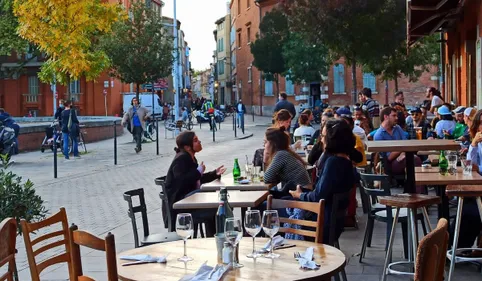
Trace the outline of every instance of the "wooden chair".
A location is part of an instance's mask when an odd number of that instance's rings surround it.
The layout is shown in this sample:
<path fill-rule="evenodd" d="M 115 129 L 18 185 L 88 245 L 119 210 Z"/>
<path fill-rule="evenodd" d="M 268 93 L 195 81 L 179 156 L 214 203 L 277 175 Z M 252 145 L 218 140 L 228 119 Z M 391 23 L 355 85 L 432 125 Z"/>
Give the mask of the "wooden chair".
<path fill-rule="evenodd" d="M 29 223 L 24 220 L 21 221 L 21 225 L 27 254 L 32 281 L 40 281 L 40 274 L 43 270 L 52 265 L 65 262 L 68 264 L 69 276 L 69 280 L 74 281 L 74 278 L 72 270 L 70 242 L 67 216 L 64 208 L 60 208 L 59 212 L 42 221 L 34 223 Z M 65 252 L 45 260 L 37 264 L 35 258 L 38 255 L 46 251 L 61 246 L 65 247 Z M 43 228 L 44 228 L 57 223 L 61 223 L 63 229 L 48 233 L 31 240 L 30 233 L 34 233 Z M 61 237 L 63 239 L 48 243 L 35 250 L 34 251 L 33 246 L 45 240 L 54 238 L 55 237 Z"/>
<path fill-rule="evenodd" d="M 69 229 L 70 239 L 72 270 L 75 281 L 93 281 L 95 280 L 87 276 L 83 275 L 82 263 L 80 251 L 80 246 L 83 246 L 100 251 L 104 251 L 106 253 L 107 269 L 107 281 L 118 281 L 116 254 L 114 235 L 109 232 L 104 240 L 97 237 L 87 232 L 79 230 L 75 224 L 73 224 Z"/>
<path fill-rule="evenodd" d="M 312 202 L 306 202 L 289 200 L 273 199 L 273 195 L 269 195 L 268 200 L 267 209 L 270 210 L 274 209 L 291 208 L 296 208 L 312 212 L 317 214 L 317 222 L 313 221 L 294 219 L 280 217 L 280 227 L 279 232 L 296 234 L 314 238 L 316 243 L 323 243 L 324 208 L 325 206 L 324 200 L 320 200 L 318 203 Z M 315 228 L 315 231 L 303 229 L 299 229 L 287 228 L 283 227 L 282 223 L 288 223 L 306 227 Z"/>
<path fill-rule="evenodd" d="M 444 280 L 444 270 L 445 266 L 449 235 L 448 232 L 448 223 L 446 219 L 443 218 L 439 220 L 436 228 L 422 239 L 419 244 L 417 251 L 417 257 L 415 267 L 414 281 L 440 281 Z"/>
<path fill-rule="evenodd" d="M 5 218 L 0 224 L 0 268 L 8 263 L 7 272 L 0 276 L 0 281 L 14 281 L 14 277 L 16 274 L 16 269 L 15 256 L 16 250 L 15 248 L 16 244 L 17 224 L 15 218 Z"/>

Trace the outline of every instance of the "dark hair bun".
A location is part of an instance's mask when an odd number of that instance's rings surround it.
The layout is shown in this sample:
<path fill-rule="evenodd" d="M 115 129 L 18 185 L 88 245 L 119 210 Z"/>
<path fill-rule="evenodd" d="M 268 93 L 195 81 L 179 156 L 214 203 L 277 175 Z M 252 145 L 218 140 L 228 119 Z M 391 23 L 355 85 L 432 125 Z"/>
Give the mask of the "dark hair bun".
<path fill-rule="evenodd" d="M 279 131 L 284 132 L 286 131 L 286 128 L 283 126 L 282 125 L 279 129 Z"/>
<path fill-rule="evenodd" d="M 174 151 L 177 153 L 181 152 L 181 151 L 177 146 L 176 148 L 175 146 Z"/>

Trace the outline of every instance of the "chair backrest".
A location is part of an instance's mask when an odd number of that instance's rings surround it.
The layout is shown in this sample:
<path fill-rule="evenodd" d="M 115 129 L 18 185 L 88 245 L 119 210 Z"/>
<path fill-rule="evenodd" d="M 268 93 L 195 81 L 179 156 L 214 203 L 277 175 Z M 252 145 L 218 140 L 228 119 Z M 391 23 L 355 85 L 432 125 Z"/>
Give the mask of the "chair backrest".
<path fill-rule="evenodd" d="M 329 245 L 336 246 L 338 241 L 338 237 L 336 237 L 336 230 L 339 226 L 337 225 L 337 221 L 345 218 L 348 204 L 346 208 L 340 208 L 341 203 L 344 201 L 349 202 L 350 198 L 351 191 L 346 192 L 334 194 L 332 198 L 332 206 L 330 218 L 329 241 Z"/>
<path fill-rule="evenodd" d="M 140 247 L 139 236 L 138 236 L 136 219 L 135 214 L 140 212 L 142 219 L 144 237 L 149 235 L 149 228 L 148 224 L 147 211 L 144 194 L 144 188 L 137 189 L 128 191 L 123 194 L 124 200 L 128 201 L 128 216 L 130 217 L 133 229 L 134 238 L 135 246 L 136 248 Z M 139 198 L 139 205 L 134 207 L 132 198 L 136 196 L 140 197 Z"/>
<path fill-rule="evenodd" d="M 315 243 L 323 243 L 324 208 L 325 202 L 321 199 L 318 203 L 312 202 L 308 202 L 288 200 L 273 199 L 272 195 L 268 195 L 268 200 L 267 209 L 270 210 L 274 209 L 291 208 L 296 208 L 315 213 L 317 216 L 317 221 L 312 221 L 296 219 L 284 218 L 280 217 L 280 227 L 279 232 L 296 234 L 315 238 Z M 288 223 L 296 225 L 308 227 L 315 228 L 315 231 L 300 229 L 287 228 L 283 227 L 283 223 Z"/>
<path fill-rule="evenodd" d="M 4 280 L 13 281 L 14 279 L 14 275 L 16 271 L 15 256 L 16 250 L 15 248 L 16 244 L 17 224 L 15 218 L 5 218 L 0 224 L 0 268 L 8 263 L 7 272 L 0 276 L 0 281 L 6 281 Z"/>
<path fill-rule="evenodd" d="M 448 223 L 446 219 L 443 218 L 438 221 L 437 228 L 428 234 L 420 241 L 417 252 L 417 256 L 415 268 L 414 281 L 440 281 L 444 280 L 444 272 L 449 235 L 448 232 Z"/>
<path fill-rule="evenodd" d="M 363 188 L 363 191 L 370 197 L 369 211 L 373 211 L 371 209 L 372 204 L 377 203 L 377 196 L 391 196 L 389 176 L 385 175 L 367 174 L 360 171 L 360 183 Z M 375 186 L 375 182 L 379 182 L 379 187 Z"/>
<path fill-rule="evenodd" d="M 40 274 L 43 270 L 52 265 L 66 262 L 68 265 L 70 280 L 74 280 L 71 268 L 70 241 L 67 216 L 64 208 L 60 208 L 59 212 L 39 222 L 29 223 L 24 220 L 21 220 L 21 224 L 29 265 L 32 281 L 40 281 Z M 65 252 L 42 261 L 37 265 L 35 257 L 46 251 L 61 246 L 65 247 Z M 38 232 L 41 229 L 57 223 L 61 223 L 62 229 L 42 235 L 31 240 L 30 233 Z M 33 246 L 41 242 L 56 237 L 64 238 L 53 242 L 44 243 L 44 245 L 34 250 Z"/>
<path fill-rule="evenodd" d="M 165 187 L 166 181 L 167 176 L 163 176 L 155 179 L 155 184 L 161 187 L 161 191 L 159 192 L 159 196 L 162 202 L 162 213 L 165 227 L 167 228 L 169 232 L 173 232 L 173 224 L 172 219 L 173 215 L 171 206 L 172 206 L 169 201 L 169 199 L 165 191 Z"/>
<path fill-rule="evenodd" d="M 92 281 L 92 278 L 83 275 L 83 271 L 80 250 L 80 246 L 86 247 L 100 251 L 104 251 L 106 253 L 107 269 L 107 281 L 118 281 L 116 254 L 114 235 L 109 232 L 104 240 L 97 237 L 87 232 L 79 230 L 75 224 L 73 224 L 69 229 L 71 250 L 72 270 L 75 281 Z"/>

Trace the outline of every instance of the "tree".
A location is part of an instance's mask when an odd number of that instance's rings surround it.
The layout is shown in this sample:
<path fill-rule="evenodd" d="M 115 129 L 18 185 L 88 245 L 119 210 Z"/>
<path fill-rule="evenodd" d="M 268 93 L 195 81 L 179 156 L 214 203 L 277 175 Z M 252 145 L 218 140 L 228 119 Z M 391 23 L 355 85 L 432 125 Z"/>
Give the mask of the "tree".
<path fill-rule="evenodd" d="M 277 9 L 273 9 L 264 16 L 259 28 L 261 32 L 256 35 L 256 40 L 251 43 L 251 52 L 254 58 L 253 65 L 265 73 L 264 76 L 267 81 L 276 81 L 276 90 L 279 95 L 279 75 L 286 73 L 287 69 L 283 55 L 283 47 L 289 35 L 288 20 L 281 10 Z"/>
<path fill-rule="evenodd" d="M 12 51 L 21 52 L 25 52 L 28 45 L 27 41 L 18 36 L 17 32 L 18 25 L 18 21 L 13 12 L 13 0 L 0 0 L 0 56 L 7 55 L 5 56 L 11 55 Z"/>
<path fill-rule="evenodd" d="M 102 47 L 108 55 L 112 63 L 111 73 L 110 74 L 125 83 L 136 83 L 136 96 L 139 97 L 139 89 L 141 84 L 154 82 L 161 78 L 167 77 L 171 72 L 173 61 L 173 52 L 172 37 L 164 30 L 161 18 L 151 9 L 147 8 L 143 1 L 135 1 L 131 7 L 130 18 L 115 24 L 112 35 L 105 37 L 102 41 Z"/>
<path fill-rule="evenodd" d="M 403 11 L 407 1 L 398 0 L 283 0 L 282 3 L 290 21 L 290 28 L 311 36 L 315 40 L 319 40 L 330 50 L 330 57 L 335 60 L 343 56 L 352 67 L 353 79 L 353 100 L 356 101 L 356 88 L 357 83 L 356 72 L 357 63 L 362 65 L 367 61 L 371 61 L 382 57 L 396 48 L 401 36 L 405 36 L 403 29 L 405 24 L 404 17 L 400 17 L 400 11 Z"/>
<path fill-rule="evenodd" d="M 83 75 L 88 80 L 95 80 L 109 65 L 109 60 L 104 51 L 98 48 L 97 42 L 101 36 L 111 31 L 112 24 L 126 16 L 119 4 L 110 4 L 100 0 L 14 0 L 13 10 L 19 21 L 18 32 L 20 36 L 34 44 L 49 57 L 41 67 L 39 77 L 43 82 L 50 83 L 56 81 L 61 84 L 68 85 L 71 79 L 80 79 Z M 66 94 L 70 96 L 69 86 Z"/>
<path fill-rule="evenodd" d="M 303 83 L 303 81 L 307 82 L 320 81 L 322 80 L 321 76 L 327 74 L 330 63 L 328 56 L 328 49 L 323 44 L 314 42 L 311 41 L 308 36 L 298 32 L 294 32 L 289 35 L 289 38 L 283 47 L 283 55 L 287 69 L 289 69 L 289 79 L 297 84 Z"/>

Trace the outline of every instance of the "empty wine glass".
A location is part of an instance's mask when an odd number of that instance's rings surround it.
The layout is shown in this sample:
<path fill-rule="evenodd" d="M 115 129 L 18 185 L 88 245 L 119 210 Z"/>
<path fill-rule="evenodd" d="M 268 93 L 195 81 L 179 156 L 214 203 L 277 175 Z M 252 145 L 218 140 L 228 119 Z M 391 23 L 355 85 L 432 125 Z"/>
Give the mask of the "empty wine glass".
<path fill-rule="evenodd" d="M 186 262 L 191 261 L 194 259 L 192 258 L 187 256 L 186 246 L 187 240 L 187 239 L 193 235 L 193 220 L 191 214 L 187 213 L 181 213 L 177 215 L 176 222 L 176 232 L 184 241 L 184 253 L 183 257 L 179 258 L 178 257 L 178 261 Z"/>
<path fill-rule="evenodd" d="M 261 229 L 261 218 L 260 211 L 258 210 L 247 210 L 245 214 L 245 217 L 244 226 L 247 233 L 252 236 L 253 240 L 253 249 L 252 253 L 247 255 L 248 258 L 253 258 L 255 259 L 261 255 L 255 251 L 255 237 L 260 233 Z"/>
<path fill-rule="evenodd" d="M 271 250 L 269 254 L 265 255 L 266 258 L 275 259 L 279 257 L 280 255 L 274 253 L 274 247 L 273 238 L 278 231 L 280 226 L 279 218 L 277 210 L 267 210 L 263 212 L 262 225 L 264 233 L 269 236 L 271 241 Z"/>
<path fill-rule="evenodd" d="M 241 222 L 239 218 L 235 218 L 233 217 L 231 218 L 227 218 L 225 222 L 225 235 L 226 241 L 228 241 L 233 247 L 233 256 L 231 266 L 234 268 L 239 268 L 244 266 L 242 264 L 236 263 L 236 248 L 243 235 L 243 230 Z"/>

